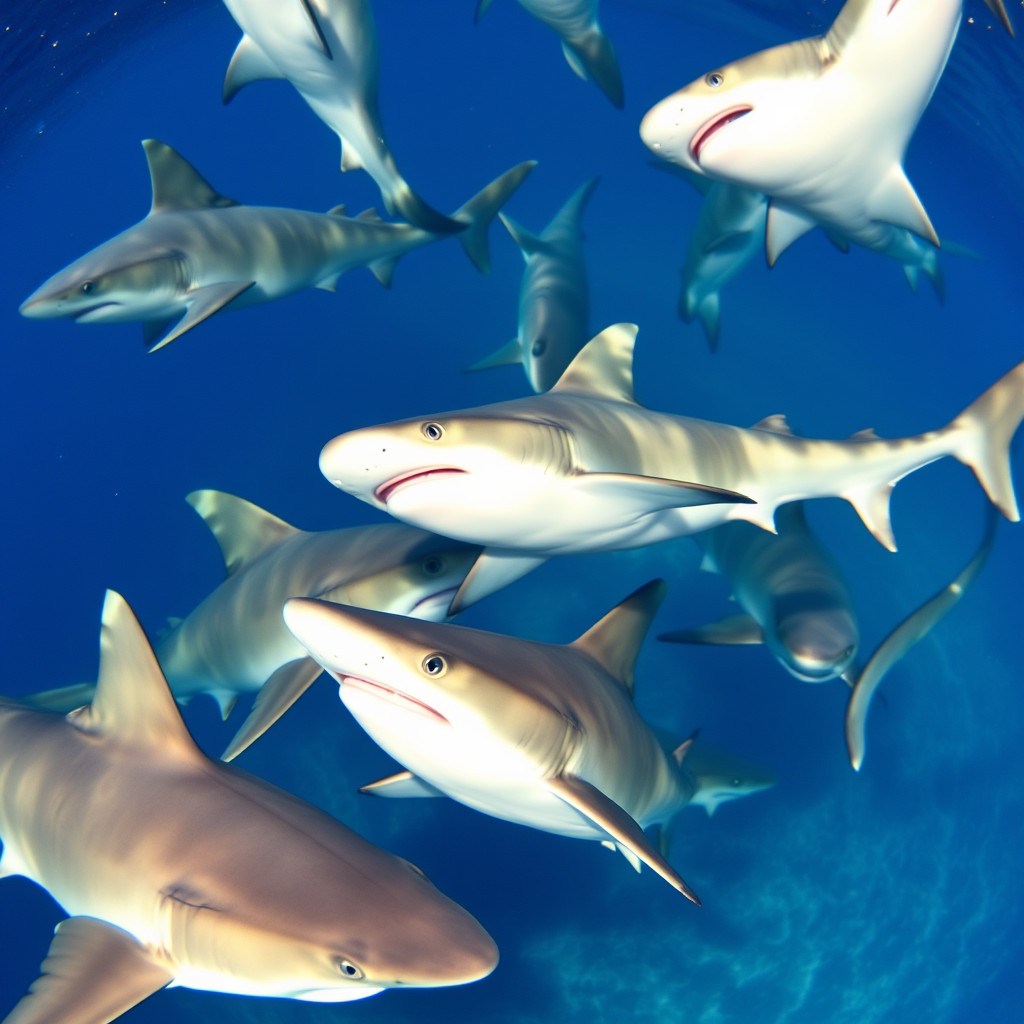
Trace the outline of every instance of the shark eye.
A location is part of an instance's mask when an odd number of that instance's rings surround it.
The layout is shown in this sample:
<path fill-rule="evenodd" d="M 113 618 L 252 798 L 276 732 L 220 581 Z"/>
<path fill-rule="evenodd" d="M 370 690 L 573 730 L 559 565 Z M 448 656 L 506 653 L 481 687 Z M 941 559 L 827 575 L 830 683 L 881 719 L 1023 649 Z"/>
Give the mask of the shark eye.
<path fill-rule="evenodd" d="M 422 670 L 428 675 L 434 677 L 442 676 L 447 671 L 447 663 L 445 658 L 437 652 L 424 658 L 422 664 Z"/>
<path fill-rule="evenodd" d="M 724 78 L 722 74 L 718 72 L 710 72 L 705 77 L 705 81 L 707 85 L 713 88 L 717 88 L 723 84 Z"/>
<path fill-rule="evenodd" d="M 425 560 L 422 564 L 423 569 L 426 574 L 432 576 L 438 575 L 444 569 L 443 561 L 438 557 L 433 557 Z"/>
<path fill-rule="evenodd" d="M 338 968 L 341 973 L 348 978 L 356 980 L 364 978 L 363 971 L 354 963 L 346 959 L 338 960 Z"/>
<path fill-rule="evenodd" d="M 741 780 L 738 778 L 734 778 L 730 780 L 730 784 L 733 788 L 737 788 L 741 786 Z"/>
<path fill-rule="evenodd" d="M 80 290 L 83 294 L 90 294 L 94 290 L 95 286 L 94 282 L 90 281 L 86 281 L 81 285 Z"/>
<path fill-rule="evenodd" d="M 544 354 L 547 346 L 546 338 L 537 338 L 534 342 L 531 348 L 531 354 L 535 357 L 539 357 Z"/>
<path fill-rule="evenodd" d="M 442 426 L 435 422 L 427 422 L 422 427 L 422 433 L 428 440 L 437 441 L 441 439 L 444 434 L 444 430 Z"/>

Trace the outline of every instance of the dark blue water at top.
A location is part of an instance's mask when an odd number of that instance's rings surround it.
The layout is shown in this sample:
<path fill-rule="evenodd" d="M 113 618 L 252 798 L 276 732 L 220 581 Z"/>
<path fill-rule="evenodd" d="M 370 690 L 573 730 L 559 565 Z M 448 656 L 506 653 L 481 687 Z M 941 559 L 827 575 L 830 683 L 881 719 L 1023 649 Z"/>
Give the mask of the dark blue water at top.
<path fill-rule="evenodd" d="M 1020 644 L 1024 526 L 1002 525 L 991 563 L 950 619 L 891 674 L 888 709 L 873 710 L 865 770 L 850 771 L 841 734 L 845 687 L 799 685 L 758 648 L 690 649 L 647 642 L 636 675 L 640 711 L 682 737 L 699 725 L 708 741 L 770 766 L 781 780 L 773 790 L 706 815 L 689 809 L 676 826 L 672 860 L 705 900 L 698 911 L 647 870 L 639 876 L 600 847 L 497 822 L 448 801 L 370 801 L 354 788 L 394 770 L 321 681 L 240 763 L 327 808 L 373 841 L 416 862 L 496 936 L 503 960 L 490 979 L 461 989 L 397 992 L 341 1007 L 167 990 L 130 1012 L 125 1020 L 591 1022 L 722 1024 L 1019 1021 L 1024 1007 Z M 517 368 L 464 376 L 460 371 L 514 334 L 521 257 L 499 224 L 492 231 L 493 274 L 480 277 L 453 240 L 407 255 L 386 291 L 365 271 L 351 271 L 333 294 L 311 290 L 270 305 L 218 315 L 158 354 L 146 354 L 137 326 L 23 321 L 16 306 L 47 276 L 147 213 L 150 188 L 139 141 L 152 136 L 173 145 L 221 191 L 246 203 L 357 211 L 380 200 L 365 173 L 339 174 L 337 141 L 285 83 L 253 84 L 224 110 L 219 86 L 239 32 L 220 4 L 81 5 L 14 3 L 5 12 L 1 299 L 4 490 L 3 692 L 20 693 L 94 678 L 102 590 L 121 590 L 151 633 L 193 607 L 222 577 L 216 544 L 182 498 L 199 486 L 239 493 L 308 530 L 378 521 L 379 514 L 329 486 L 316 469 L 321 444 L 350 427 L 514 397 L 527 389 Z M 602 19 L 619 52 L 628 99 L 621 113 L 568 70 L 554 36 L 513 2 L 497 3 L 475 28 L 471 3 L 378 0 L 384 124 L 400 167 L 431 204 L 448 211 L 521 159 L 540 161 L 508 212 L 538 231 L 580 181 L 602 176 L 584 220 L 594 331 L 621 319 L 638 323 L 636 394 L 648 406 L 744 425 L 783 411 L 799 434 L 839 437 L 868 426 L 895 437 L 942 425 L 1022 356 L 1022 44 L 988 28 L 987 9 L 972 0 L 947 72 L 909 148 L 907 170 L 941 235 L 979 252 L 983 260 L 943 256 L 948 300 L 909 292 L 899 265 L 861 250 L 843 256 L 817 235 L 802 239 L 771 272 L 754 264 L 724 292 L 722 351 L 712 357 L 699 330 L 675 318 L 678 273 L 699 200 L 684 184 L 651 170 L 636 127 L 652 103 L 721 61 L 827 27 L 839 4 L 820 3 L 810 15 L 782 0 L 704 10 L 697 3 L 604 3 Z M 851 579 L 867 649 L 964 564 L 982 534 L 984 498 L 969 471 L 947 459 L 902 482 L 892 501 L 898 556 L 878 547 L 843 501 L 817 501 L 808 513 Z M 655 630 L 716 618 L 729 611 L 724 584 L 697 569 L 696 547 L 683 540 L 640 551 L 567 559 L 548 565 L 465 614 L 464 623 L 549 641 L 570 641 L 637 585 L 661 575 L 671 586 Z M 0 1012 L 5 1012 L 33 980 L 61 911 L 32 884 L 16 878 L 0 885 Z M 186 718 L 209 751 L 219 750 L 233 730 L 200 698 Z"/>

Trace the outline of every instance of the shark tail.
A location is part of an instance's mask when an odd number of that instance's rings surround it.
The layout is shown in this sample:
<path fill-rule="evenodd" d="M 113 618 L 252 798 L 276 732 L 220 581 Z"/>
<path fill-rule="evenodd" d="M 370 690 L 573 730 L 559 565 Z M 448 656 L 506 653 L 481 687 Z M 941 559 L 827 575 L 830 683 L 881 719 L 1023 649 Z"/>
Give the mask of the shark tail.
<path fill-rule="evenodd" d="M 991 501 L 1010 521 L 1019 521 L 1020 516 L 1013 485 L 1010 463 L 1010 444 L 1024 415 L 1024 360 L 996 382 L 952 421 L 946 429 L 952 436 L 951 454 L 972 470 Z"/>
<path fill-rule="evenodd" d="M 457 219 L 448 217 L 434 209 L 415 193 L 404 179 L 399 178 L 392 190 L 383 194 L 384 203 L 389 213 L 434 234 L 452 234 L 466 231 L 465 224 Z"/>
<path fill-rule="evenodd" d="M 457 210 L 453 216 L 462 229 L 458 237 L 471 261 L 483 273 L 489 273 L 491 266 L 488 242 L 489 226 L 504 204 L 536 165 L 536 161 L 526 161 L 515 166 L 493 181 Z"/>
<path fill-rule="evenodd" d="M 570 65 L 577 74 L 584 78 L 591 77 L 604 94 L 617 108 L 622 109 L 624 105 L 624 93 L 621 75 L 614 49 L 610 41 L 595 23 L 582 35 L 563 42 L 563 50 Z"/>
<path fill-rule="evenodd" d="M 904 272 L 911 290 L 916 293 L 918 288 L 919 272 L 923 272 L 926 277 L 931 281 L 939 301 L 944 304 L 946 295 L 944 275 L 939 260 L 939 250 L 932 248 L 926 248 L 923 253 L 923 258 L 919 264 L 904 264 Z"/>

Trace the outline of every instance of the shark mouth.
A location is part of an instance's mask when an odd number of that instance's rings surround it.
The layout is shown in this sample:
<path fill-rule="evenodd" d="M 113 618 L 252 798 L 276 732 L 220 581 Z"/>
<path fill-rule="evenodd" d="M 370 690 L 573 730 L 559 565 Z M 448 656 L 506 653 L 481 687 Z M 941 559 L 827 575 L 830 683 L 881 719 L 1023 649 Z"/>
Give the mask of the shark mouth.
<path fill-rule="evenodd" d="M 753 107 L 749 105 L 737 105 L 726 110 L 703 124 L 694 135 L 690 144 L 690 152 L 695 162 L 699 164 L 701 152 L 709 140 L 718 132 L 732 122 L 752 111 Z"/>
<path fill-rule="evenodd" d="M 432 468 L 417 470 L 405 473 L 392 478 L 379 486 L 374 493 L 375 498 L 385 506 L 393 494 L 402 487 L 414 481 L 426 479 L 446 474 L 463 474 L 467 471 L 451 467 L 432 467 Z"/>
<path fill-rule="evenodd" d="M 444 716 L 426 704 L 401 692 L 368 680 L 347 675 L 337 675 L 332 673 L 339 682 L 342 699 L 346 689 L 354 690 L 392 705 L 446 725 L 451 724 Z"/>
<path fill-rule="evenodd" d="M 459 588 L 457 587 L 450 587 L 428 595 L 416 602 L 412 609 L 408 614 L 412 617 L 419 617 L 424 610 L 429 610 L 434 604 L 443 603 L 444 609 L 447 609 Z"/>
<path fill-rule="evenodd" d="M 119 303 L 111 301 L 97 303 L 89 307 L 74 315 L 75 322 L 88 322 L 88 318 L 98 311 L 107 307 L 120 305 Z"/>

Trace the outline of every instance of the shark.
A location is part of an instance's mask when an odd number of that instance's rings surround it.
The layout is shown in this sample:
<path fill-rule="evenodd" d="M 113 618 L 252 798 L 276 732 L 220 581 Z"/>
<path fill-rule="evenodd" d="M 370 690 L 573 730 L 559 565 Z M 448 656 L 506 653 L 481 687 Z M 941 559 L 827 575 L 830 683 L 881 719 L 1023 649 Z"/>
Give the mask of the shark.
<path fill-rule="evenodd" d="M 223 85 L 223 102 L 228 104 L 244 86 L 256 80 L 288 80 L 315 113 L 340 139 L 342 148 L 341 170 L 364 168 L 379 186 L 387 212 L 434 234 L 463 231 L 464 224 L 433 209 L 408 184 L 399 171 L 385 137 L 378 102 L 380 63 L 378 40 L 370 0 L 225 0 L 225 4 L 243 34 L 229 65 Z"/>
<path fill-rule="evenodd" d="M 639 128 L 642 140 L 658 156 L 692 171 L 769 195 L 764 252 L 770 265 L 794 242 L 819 223 L 851 242 L 890 254 L 901 251 L 901 231 L 911 232 L 937 248 L 940 239 L 902 166 L 907 144 L 943 72 L 960 24 L 962 0 L 847 0 L 826 34 L 770 48 L 715 69 L 659 102 L 646 113 Z M 1002 0 L 988 0 L 990 8 L 1009 24 Z"/>
<path fill-rule="evenodd" d="M 444 619 L 451 600 L 481 549 L 394 522 L 316 532 L 302 531 L 245 499 L 212 489 L 190 493 L 186 499 L 209 526 L 220 546 L 227 576 L 188 616 L 177 622 L 156 645 L 156 657 L 176 699 L 183 705 L 202 692 L 215 698 L 226 720 L 241 694 L 257 694 L 256 704 L 225 752 L 226 760 L 236 756 L 257 738 L 322 672 L 284 625 L 281 608 L 289 597 L 307 596 L 423 618 Z M 68 712 L 91 699 L 92 686 L 71 686 L 27 697 L 33 706 Z"/>
<path fill-rule="evenodd" d="M 688 805 L 703 807 L 709 817 L 713 816 L 720 805 L 769 789 L 778 782 L 775 774 L 756 763 L 738 755 L 710 746 L 702 740 L 693 743 L 687 752 L 682 767 L 694 779 L 695 789 Z"/>
<path fill-rule="evenodd" d="M 578 188 L 538 236 L 503 214 L 498 214 L 523 254 L 526 265 L 520 288 L 517 336 L 497 351 L 468 368 L 474 370 L 521 363 L 534 392 L 546 391 L 554 384 L 589 337 L 587 328 L 589 297 L 583 256 L 580 222 L 584 208 L 597 183 L 596 177 Z"/>
<path fill-rule="evenodd" d="M 846 440 L 813 439 L 766 427 L 766 420 L 745 428 L 647 409 L 636 401 L 631 371 L 637 325 L 615 324 L 601 332 L 582 349 L 553 388 L 544 393 L 454 412 L 433 414 L 347 431 L 327 443 L 320 454 L 320 470 L 333 485 L 405 522 L 485 547 L 451 604 L 452 613 L 520 577 L 555 555 L 627 549 L 705 530 L 733 520 L 745 520 L 774 532 L 774 510 L 788 502 L 829 495 L 847 499 L 882 546 L 896 550 L 889 512 L 890 493 L 901 478 L 942 457 L 951 456 L 970 467 L 991 501 L 1011 520 L 1019 520 L 1009 461 L 1009 444 L 1024 414 L 1024 362 L 1018 364 L 945 426 L 909 437 L 888 440 L 862 429 Z"/>
<path fill-rule="evenodd" d="M 342 205 L 324 214 L 285 208 L 245 206 L 216 192 L 185 159 L 165 143 L 151 139 L 142 142 L 152 182 L 152 206 L 144 219 L 70 264 L 46 281 L 19 307 L 23 316 L 36 319 L 65 318 L 81 323 L 143 322 L 145 341 L 151 352 L 160 349 L 222 309 L 236 309 L 263 303 L 312 286 L 334 292 L 340 275 L 355 267 L 366 266 L 388 287 L 396 261 L 407 252 L 448 236 L 408 224 L 383 222 L 372 209 L 348 218 Z M 487 229 L 495 214 L 535 165 L 528 161 L 506 172 L 454 213 L 465 227 L 457 237 L 479 270 L 490 269 Z"/>
<path fill-rule="evenodd" d="M 189 735 L 144 634 L 124 598 L 109 590 L 103 605 L 98 686 L 92 703 L 66 716 L 0 700 L 0 876 L 23 875 L 43 887 L 69 915 L 59 924 L 38 978 L 3 1024 L 42 1024 L 54 1021 L 105 1024 L 167 985 L 236 994 L 334 1002 L 365 998 L 390 987 L 460 985 L 489 975 L 498 961 L 494 941 L 468 912 L 436 889 L 413 864 L 377 848 L 322 811 L 260 779 L 205 757 Z"/>
<path fill-rule="evenodd" d="M 993 545 L 999 519 L 988 508 L 985 531 L 981 543 L 970 560 L 951 582 L 942 588 L 907 617 L 884 639 L 852 682 L 852 691 L 848 702 L 845 720 L 845 736 L 851 765 L 856 772 L 862 768 L 866 752 L 866 725 L 869 709 L 882 681 L 893 665 L 932 630 L 957 605 L 986 563 Z"/>
<path fill-rule="evenodd" d="M 601 28 L 598 17 L 599 0 L 519 0 L 520 5 L 531 15 L 555 31 L 562 41 L 563 54 L 572 70 L 583 80 L 593 79 L 605 96 L 620 110 L 624 105 L 624 93 L 620 70 L 613 46 Z M 474 20 L 478 21 L 491 4 L 493 0 L 479 0 Z"/>
<path fill-rule="evenodd" d="M 645 864 L 694 903 L 700 903 L 694 892 L 642 831 L 653 825 L 668 831 L 676 814 L 691 801 L 698 787 L 693 775 L 683 770 L 692 737 L 668 753 L 633 704 L 635 660 L 666 589 L 663 581 L 655 580 L 631 594 L 570 645 L 556 645 L 509 637 L 448 623 L 431 623 L 309 599 L 290 599 L 283 610 L 287 625 L 315 659 L 339 682 L 341 700 L 368 734 L 407 770 L 362 788 L 377 796 L 445 795 L 492 816 L 561 835 L 596 840 L 617 847 L 635 868 Z"/>
<path fill-rule="evenodd" d="M 803 504 L 796 502 L 780 506 L 775 513 L 776 535 L 747 522 L 728 522 L 693 537 L 705 553 L 701 568 L 723 574 L 743 612 L 731 614 L 708 625 L 661 634 L 658 639 L 675 643 L 764 644 L 777 661 L 793 676 L 805 682 L 824 682 L 846 674 L 854 662 L 860 638 L 851 592 L 837 565 L 809 528 Z"/>

